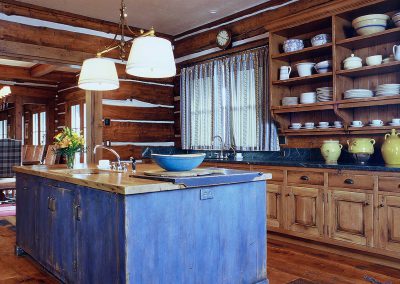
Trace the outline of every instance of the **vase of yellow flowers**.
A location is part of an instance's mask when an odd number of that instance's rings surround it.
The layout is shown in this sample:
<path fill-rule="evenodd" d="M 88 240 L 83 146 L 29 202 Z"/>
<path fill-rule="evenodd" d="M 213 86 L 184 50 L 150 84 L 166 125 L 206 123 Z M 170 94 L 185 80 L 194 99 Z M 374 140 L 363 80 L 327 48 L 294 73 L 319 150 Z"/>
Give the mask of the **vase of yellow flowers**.
<path fill-rule="evenodd" d="M 67 127 L 64 127 L 62 132 L 58 134 L 54 137 L 57 150 L 56 151 L 60 154 L 65 155 L 67 163 L 67 167 L 71 169 L 74 167 L 75 161 L 75 154 L 78 152 L 84 152 L 84 146 L 85 142 L 83 136 Z"/>

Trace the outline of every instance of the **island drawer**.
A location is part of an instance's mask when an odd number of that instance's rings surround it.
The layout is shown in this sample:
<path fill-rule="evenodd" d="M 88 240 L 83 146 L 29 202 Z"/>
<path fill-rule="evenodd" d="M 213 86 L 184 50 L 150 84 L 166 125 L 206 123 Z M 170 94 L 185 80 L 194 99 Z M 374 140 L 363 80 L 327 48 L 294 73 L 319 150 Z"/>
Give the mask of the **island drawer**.
<path fill-rule="evenodd" d="M 284 177 L 284 173 L 283 170 L 269 168 L 266 166 L 252 166 L 251 169 L 251 171 L 262 172 L 266 173 L 270 173 L 272 174 L 272 178 L 269 180 L 267 181 L 283 182 Z"/>
<path fill-rule="evenodd" d="M 300 171 L 288 171 L 288 175 L 287 180 L 288 178 L 288 184 L 304 184 L 319 185 L 323 186 L 324 184 L 324 174 L 321 172 Z"/>
<path fill-rule="evenodd" d="M 400 178 L 392 177 L 379 177 L 379 190 L 381 191 L 396 192 L 400 192 Z"/>
<path fill-rule="evenodd" d="M 369 175 L 362 175 L 348 174 L 334 173 L 330 173 L 328 176 L 328 183 L 329 187 L 350 188 L 359 189 L 363 189 L 372 190 L 374 186 L 374 180 L 373 176 Z"/>

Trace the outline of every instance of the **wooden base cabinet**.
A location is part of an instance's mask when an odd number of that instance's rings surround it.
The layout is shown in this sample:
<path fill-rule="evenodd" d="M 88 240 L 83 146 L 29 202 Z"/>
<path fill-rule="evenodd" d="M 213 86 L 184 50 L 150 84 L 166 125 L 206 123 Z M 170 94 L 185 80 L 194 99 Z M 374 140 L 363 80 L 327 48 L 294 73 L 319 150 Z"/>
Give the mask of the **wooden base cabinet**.
<path fill-rule="evenodd" d="M 336 240 L 343 241 L 358 245 L 369 246 L 373 246 L 373 194 L 336 190 L 330 190 L 328 206 L 329 216 L 328 220 L 329 226 L 329 237 Z"/>
<path fill-rule="evenodd" d="M 274 227 L 278 228 L 282 226 L 282 188 L 280 185 L 272 184 L 268 184 L 267 189 L 267 223 L 268 227 Z"/>
<path fill-rule="evenodd" d="M 400 253 L 400 196 L 391 196 L 379 195 L 379 203 L 378 208 L 379 216 L 378 220 L 379 226 L 379 246 L 383 249 Z"/>
<path fill-rule="evenodd" d="M 287 217 L 287 221 L 286 228 L 292 231 L 312 236 L 319 237 L 323 237 L 324 208 L 322 190 L 317 188 L 287 187 L 286 190 L 286 206 L 285 206 Z"/>

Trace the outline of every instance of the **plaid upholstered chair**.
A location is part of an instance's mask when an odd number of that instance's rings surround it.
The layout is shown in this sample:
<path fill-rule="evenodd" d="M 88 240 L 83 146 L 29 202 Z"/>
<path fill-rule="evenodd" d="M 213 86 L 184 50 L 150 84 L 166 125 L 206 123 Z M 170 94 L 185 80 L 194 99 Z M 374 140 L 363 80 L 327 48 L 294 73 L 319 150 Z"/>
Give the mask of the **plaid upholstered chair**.
<path fill-rule="evenodd" d="M 17 165 L 21 165 L 21 154 L 22 150 L 21 145 L 21 141 L 10 139 L 0 139 L 0 201 L 5 201 L 6 193 L 10 191 L 15 192 L 15 174 L 12 169 L 12 167 Z"/>

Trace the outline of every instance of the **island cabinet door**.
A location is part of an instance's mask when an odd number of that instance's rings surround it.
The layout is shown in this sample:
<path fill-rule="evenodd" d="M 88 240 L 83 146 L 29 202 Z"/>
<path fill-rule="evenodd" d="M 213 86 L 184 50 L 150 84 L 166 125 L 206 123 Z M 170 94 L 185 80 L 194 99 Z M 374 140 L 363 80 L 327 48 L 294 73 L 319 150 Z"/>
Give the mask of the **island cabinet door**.
<path fill-rule="evenodd" d="M 16 186 L 18 199 L 16 201 L 17 226 L 17 235 L 16 233 L 17 241 L 17 245 L 21 248 L 27 253 L 36 258 L 37 249 L 36 248 L 36 238 L 37 238 L 35 225 L 36 223 L 34 218 L 36 209 L 36 199 L 38 188 L 38 184 L 34 177 L 23 174 L 17 173 Z"/>
<path fill-rule="evenodd" d="M 329 237 L 339 241 L 343 241 L 358 245 L 368 246 L 372 246 L 373 238 L 373 195 L 367 193 L 336 190 L 330 190 L 328 210 L 329 214 L 328 220 L 329 226 Z"/>
<path fill-rule="evenodd" d="M 380 195 L 379 198 L 379 244 L 381 248 L 391 251 L 398 252 L 400 253 L 400 196 L 388 196 Z"/>
<path fill-rule="evenodd" d="M 285 194 L 287 218 L 287 229 L 299 233 L 316 237 L 323 237 L 324 208 L 322 193 L 322 190 L 318 188 L 288 187 Z"/>
<path fill-rule="evenodd" d="M 74 281 L 75 235 L 74 200 L 75 196 L 73 188 L 66 188 L 59 184 L 54 184 L 50 181 L 44 180 L 41 185 L 39 192 L 38 203 L 38 227 L 39 261 L 50 271 L 62 280 L 69 283 Z"/>
<path fill-rule="evenodd" d="M 281 187 L 280 185 L 272 184 L 268 184 L 267 187 L 267 226 L 270 227 L 281 227 L 282 213 L 281 202 L 282 198 L 281 197 Z"/>
<path fill-rule="evenodd" d="M 124 223 L 123 219 L 124 209 L 124 196 L 108 192 L 84 187 L 80 187 L 77 203 L 77 233 L 76 237 L 77 253 L 77 283 L 125 283 L 124 261 L 125 243 Z"/>

